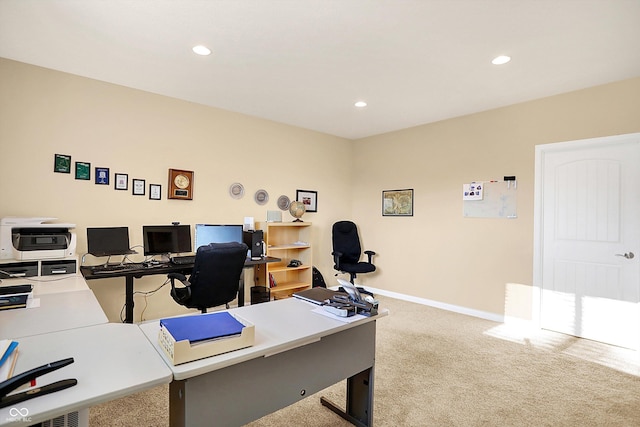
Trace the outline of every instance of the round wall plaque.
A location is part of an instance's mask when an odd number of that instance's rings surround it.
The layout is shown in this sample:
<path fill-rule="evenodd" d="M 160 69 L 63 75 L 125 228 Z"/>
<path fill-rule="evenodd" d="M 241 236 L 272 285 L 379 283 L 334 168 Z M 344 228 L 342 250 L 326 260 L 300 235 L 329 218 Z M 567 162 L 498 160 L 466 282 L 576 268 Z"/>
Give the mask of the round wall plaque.
<path fill-rule="evenodd" d="M 239 199 L 243 197 L 245 191 L 243 185 L 239 183 L 234 183 L 230 186 L 229 191 L 229 193 L 231 197 L 235 199 Z"/>
<path fill-rule="evenodd" d="M 257 191 L 256 192 L 254 198 L 257 204 L 262 205 L 266 204 L 267 203 L 269 199 L 269 195 L 268 194 L 265 190 L 261 189 Z"/>
<path fill-rule="evenodd" d="M 288 209 L 290 204 L 290 200 L 288 196 L 284 195 L 282 195 L 278 198 L 277 203 L 278 207 L 282 210 L 284 211 Z"/>

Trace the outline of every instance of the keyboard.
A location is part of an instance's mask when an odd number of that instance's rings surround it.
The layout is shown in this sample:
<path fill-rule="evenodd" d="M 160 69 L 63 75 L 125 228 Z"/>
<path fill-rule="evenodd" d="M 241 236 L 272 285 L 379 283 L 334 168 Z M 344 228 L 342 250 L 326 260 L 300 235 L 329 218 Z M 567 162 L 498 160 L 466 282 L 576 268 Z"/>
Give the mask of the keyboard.
<path fill-rule="evenodd" d="M 195 255 L 191 255 L 193 256 L 180 256 L 172 257 L 170 262 L 176 265 L 185 265 L 194 264 L 195 260 Z"/>
<path fill-rule="evenodd" d="M 142 263 L 124 263 L 126 264 L 103 265 L 95 266 L 91 267 L 92 274 L 105 274 L 115 272 L 143 269 Z"/>

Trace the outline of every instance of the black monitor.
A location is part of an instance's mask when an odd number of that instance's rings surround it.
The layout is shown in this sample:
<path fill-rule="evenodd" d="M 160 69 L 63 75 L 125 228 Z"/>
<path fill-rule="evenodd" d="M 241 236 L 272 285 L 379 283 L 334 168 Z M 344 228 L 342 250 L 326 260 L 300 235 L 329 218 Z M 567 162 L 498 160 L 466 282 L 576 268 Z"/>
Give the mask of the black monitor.
<path fill-rule="evenodd" d="M 87 237 L 88 253 L 97 256 L 123 255 L 136 253 L 130 249 L 128 227 L 93 227 L 87 229 Z"/>
<path fill-rule="evenodd" d="M 243 225 L 231 225 L 209 224 L 196 224 L 195 229 L 195 249 L 209 244 L 210 243 L 219 243 L 234 242 L 243 243 Z"/>
<path fill-rule="evenodd" d="M 143 226 L 143 239 L 144 255 L 158 255 L 176 253 L 186 253 L 192 251 L 190 225 L 155 225 L 153 226 Z"/>

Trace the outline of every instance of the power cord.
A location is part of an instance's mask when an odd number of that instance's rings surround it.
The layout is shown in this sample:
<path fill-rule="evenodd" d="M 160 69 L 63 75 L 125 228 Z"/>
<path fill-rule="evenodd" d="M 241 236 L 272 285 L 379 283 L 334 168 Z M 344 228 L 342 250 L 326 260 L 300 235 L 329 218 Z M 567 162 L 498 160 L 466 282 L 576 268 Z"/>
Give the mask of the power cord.
<path fill-rule="evenodd" d="M 147 297 L 152 296 L 161 289 L 169 283 L 170 283 L 170 279 L 167 278 L 164 283 L 155 289 L 150 291 L 142 292 L 144 291 L 136 291 L 132 294 L 135 298 L 136 294 L 143 295 L 145 302 L 145 304 L 140 316 L 140 322 L 142 322 L 144 313 L 148 305 Z M 120 319 L 123 324 L 125 320 L 123 316 L 126 307 L 126 303 L 122 307 L 120 314 Z"/>

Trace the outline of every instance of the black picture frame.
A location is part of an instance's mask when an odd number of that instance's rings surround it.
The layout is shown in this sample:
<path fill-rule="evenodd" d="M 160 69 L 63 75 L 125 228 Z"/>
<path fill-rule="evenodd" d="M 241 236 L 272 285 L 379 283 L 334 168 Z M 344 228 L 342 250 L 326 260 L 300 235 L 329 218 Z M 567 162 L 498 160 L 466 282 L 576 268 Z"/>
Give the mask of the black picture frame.
<path fill-rule="evenodd" d="M 135 195 L 145 196 L 146 187 L 146 183 L 144 179 L 132 179 L 132 194 Z"/>
<path fill-rule="evenodd" d="M 114 178 L 114 188 L 117 190 L 128 190 L 128 174 L 122 173 L 115 173 Z"/>
<path fill-rule="evenodd" d="M 71 156 L 62 154 L 54 154 L 54 172 L 59 173 L 64 173 L 71 174 Z"/>
<path fill-rule="evenodd" d="M 95 167 L 95 184 L 100 185 L 108 185 L 110 181 L 109 168 L 99 167 Z"/>
<path fill-rule="evenodd" d="M 159 184 L 149 184 L 149 199 L 152 200 L 161 200 L 161 185 Z"/>
<path fill-rule="evenodd" d="M 83 162 L 77 161 L 75 163 L 75 179 L 78 180 L 90 180 L 91 178 L 91 164 L 87 162 Z"/>
<path fill-rule="evenodd" d="M 296 190 L 296 200 L 304 204 L 307 212 L 317 212 L 317 191 L 307 190 Z"/>
<path fill-rule="evenodd" d="M 382 216 L 413 216 L 413 211 L 414 189 L 403 189 L 399 190 L 382 190 Z"/>

